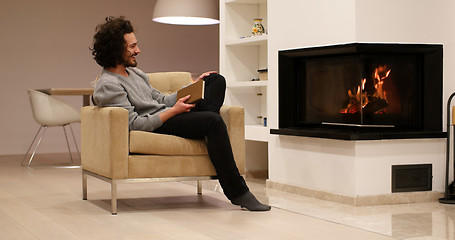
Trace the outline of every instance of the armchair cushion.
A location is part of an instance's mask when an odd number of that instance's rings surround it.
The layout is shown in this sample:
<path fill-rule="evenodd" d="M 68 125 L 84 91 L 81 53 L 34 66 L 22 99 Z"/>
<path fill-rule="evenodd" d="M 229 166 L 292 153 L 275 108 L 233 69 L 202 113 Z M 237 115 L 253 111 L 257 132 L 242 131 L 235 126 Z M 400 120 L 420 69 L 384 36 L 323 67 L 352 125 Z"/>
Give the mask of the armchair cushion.
<path fill-rule="evenodd" d="M 190 72 L 157 72 L 155 73 L 147 73 L 151 85 L 162 93 L 168 95 L 180 89 L 184 86 L 188 85 L 192 83 L 191 76 Z"/>
<path fill-rule="evenodd" d="M 216 176 L 215 170 L 209 159 L 208 155 L 190 156 L 167 156 L 165 157 L 157 155 L 130 155 L 128 158 L 128 172 L 129 178 L 164 178 L 177 177 L 200 176 Z"/>
<path fill-rule="evenodd" d="M 206 155 L 208 154 L 206 145 L 204 140 L 195 140 L 187 139 L 176 136 L 164 134 L 160 134 L 151 132 L 139 131 L 131 131 L 130 134 L 130 150 L 129 148 L 130 153 L 139 154 L 173 155 L 185 156 L 198 155 Z"/>

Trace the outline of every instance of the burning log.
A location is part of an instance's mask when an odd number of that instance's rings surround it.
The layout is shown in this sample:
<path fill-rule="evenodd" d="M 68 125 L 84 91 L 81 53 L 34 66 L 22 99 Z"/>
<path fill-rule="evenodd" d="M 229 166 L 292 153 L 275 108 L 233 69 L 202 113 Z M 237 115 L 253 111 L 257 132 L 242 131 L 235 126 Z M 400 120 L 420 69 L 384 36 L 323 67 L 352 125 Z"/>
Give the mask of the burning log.
<path fill-rule="evenodd" d="M 363 109 L 364 112 L 367 113 L 377 113 L 382 110 L 389 106 L 389 104 L 386 100 L 378 98 L 373 97 L 374 99 L 369 101 L 369 102 Z"/>

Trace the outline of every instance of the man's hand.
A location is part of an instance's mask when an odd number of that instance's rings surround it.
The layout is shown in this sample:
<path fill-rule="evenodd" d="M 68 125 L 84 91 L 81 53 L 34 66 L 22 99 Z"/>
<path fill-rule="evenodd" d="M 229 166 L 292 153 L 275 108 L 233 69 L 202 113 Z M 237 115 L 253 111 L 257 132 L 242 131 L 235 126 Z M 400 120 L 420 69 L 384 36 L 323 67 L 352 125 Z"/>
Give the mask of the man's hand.
<path fill-rule="evenodd" d="M 177 100 L 176 104 L 173 107 L 166 111 L 162 112 L 159 114 L 160 118 L 163 123 L 169 119 L 170 118 L 174 116 L 185 112 L 189 112 L 191 109 L 195 107 L 195 104 L 188 104 L 184 102 L 190 98 L 190 94 L 186 96 L 181 98 Z"/>
<path fill-rule="evenodd" d="M 206 72 L 200 75 L 194 82 L 197 82 L 204 79 L 204 78 L 209 76 L 209 75 L 213 73 L 218 73 L 215 71 L 208 71 L 210 72 Z"/>
<path fill-rule="evenodd" d="M 195 104 L 189 104 L 185 103 L 190 97 L 190 95 L 187 95 L 187 96 L 180 98 L 176 103 L 171 109 L 174 109 L 175 113 L 175 115 L 185 112 L 189 112 L 191 109 L 195 107 Z"/>

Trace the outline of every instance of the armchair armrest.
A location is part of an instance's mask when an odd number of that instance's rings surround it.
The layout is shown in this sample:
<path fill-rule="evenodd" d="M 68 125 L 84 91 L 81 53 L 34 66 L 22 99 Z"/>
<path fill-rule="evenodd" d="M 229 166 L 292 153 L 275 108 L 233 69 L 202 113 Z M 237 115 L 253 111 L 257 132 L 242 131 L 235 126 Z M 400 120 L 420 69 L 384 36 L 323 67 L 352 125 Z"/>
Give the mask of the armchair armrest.
<path fill-rule="evenodd" d="M 232 149 L 237 166 L 239 170 L 240 174 L 245 175 L 245 160 L 246 156 L 245 149 L 245 135 L 244 112 L 244 108 L 240 106 L 225 106 L 227 105 L 221 107 L 220 114 L 226 124 L 229 136 Z"/>
<path fill-rule="evenodd" d="M 128 143 L 128 110 L 118 107 L 106 107 L 102 108 L 94 106 L 86 106 L 81 109 L 81 160 L 83 169 L 87 170 L 112 179 L 124 179 L 128 177 L 128 156 L 129 152 Z"/>

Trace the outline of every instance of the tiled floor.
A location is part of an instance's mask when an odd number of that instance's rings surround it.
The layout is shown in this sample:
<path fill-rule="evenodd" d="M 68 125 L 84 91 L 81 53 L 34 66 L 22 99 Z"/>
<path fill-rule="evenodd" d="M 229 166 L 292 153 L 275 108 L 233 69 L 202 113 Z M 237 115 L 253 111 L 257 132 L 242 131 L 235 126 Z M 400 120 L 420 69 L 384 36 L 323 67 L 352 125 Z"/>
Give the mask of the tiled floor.
<path fill-rule="evenodd" d="M 273 192 L 269 192 L 270 203 L 274 206 L 286 209 L 291 211 L 344 225 L 366 230 L 400 239 L 455 239 L 455 206 L 451 205 L 444 205 L 437 202 L 375 206 L 356 207 L 299 196 L 292 196 L 281 193 Z"/>
<path fill-rule="evenodd" d="M 80 168 L 63 168 L 41 167 L 29 170 L 20 166 L 21 156 L 0 156 L 0 239 L 202 239 L 443 239 L 455 239 L 455 205 L 446 205 L 435 202 L 412 204 L 355 207 L 291 194 L 265 188 L 265 181 L 257 180 L 248 180 L 249 186 L 259 199 L 272 205 L 273 209 L 269 212 L 255 213 L 244 211 L 233 205 L 220 193 L 220 189 L 216 181 L 204 182 L 203 196 L 198 196 L 193 183 L 172 183 L 124 184 L 119 186 L 119 215 L 113 217 L 109 213 L 109 184 L 89 177 L 87 201 L 81 200 L 81 189 Z M 39 156 L 36 162 L 51 161 L 57 162 L 62 158 L 66 158 L 65 154 Z"/>
<path fill-rule="evenodd" d="M 255 179 L 249 181 L 249 185 L 253 192 L 262 200 L 277 208 L 296 213 L 339 224 L 389 236 L 395 239 L 455 239 L 455 205 L 440 204 L 439 202 L 434 202 L 407 204 L 387 205 L 356 207 L 347 205 L 283 192 L 269 189 L 265 189 L 265 181 Z M 213 182 L 212 190 L 218 189 Z"/>

